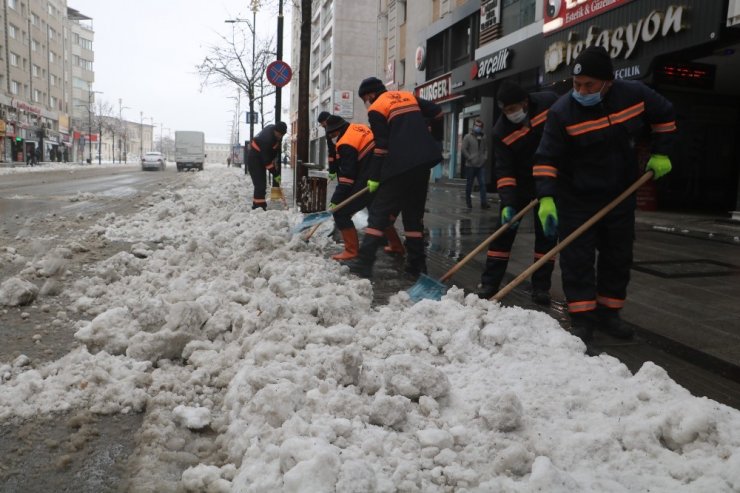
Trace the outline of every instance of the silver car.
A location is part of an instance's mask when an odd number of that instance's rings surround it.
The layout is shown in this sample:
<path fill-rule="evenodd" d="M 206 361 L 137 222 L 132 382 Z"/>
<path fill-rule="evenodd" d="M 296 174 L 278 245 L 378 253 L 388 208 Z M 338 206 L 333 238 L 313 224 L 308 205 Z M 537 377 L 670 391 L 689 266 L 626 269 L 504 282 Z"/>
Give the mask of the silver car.
<path fill-rule="evenodd" d="M 141 161 L 141 167 L 143 171 L 150 170 L 157 170 L 164 171 L 166 167 L 166 159 L 161 152 L 152 151 L 150 152 L 146 152 Z"/>

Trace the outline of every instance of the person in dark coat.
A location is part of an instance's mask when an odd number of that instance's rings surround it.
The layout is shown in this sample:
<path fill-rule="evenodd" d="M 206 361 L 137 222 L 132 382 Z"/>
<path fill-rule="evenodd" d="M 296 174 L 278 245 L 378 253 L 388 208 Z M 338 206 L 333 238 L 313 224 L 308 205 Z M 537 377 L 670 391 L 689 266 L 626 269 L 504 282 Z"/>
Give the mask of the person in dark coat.
<path fill-rule="evenodd" d="M 538 215 L 545 233 L 565 238 L 636 181 L 639 173 L 635 141 L 649 131 L 652 155 L 645 168 L 657 179 L 671 171 L 670 154 L 677 130 L 673 106 L 668 100 L 639 81 L 615 80 L 611 60 L 605 48 L 591 46 L 579 54 L 572 69 L 573 90 L 562 97 L 551 107 L 537 153 L 533 169 L 540 205 Z M 633 329 L 621 322 L 619 313 L 625 303 L 632 264 L 636 199 L 634 193 L 561 251 L 560 260 L 563 285 L 574 334 L 587 341 L 596 327 L 620 338 L 631 338 Z"/>
<path fill-rule="evenodd" d="M 247 166 L 254 188 L 252 209 L 261 208 L 265 211 L 267 207 L 266 194 L 266 171 L 270 171 L 273 176 L 273 180 L 279 185 L 281 180 L 280 173 L 280 167 L 274 162 L 283 138 L 287 131 L 287 126 L 285 122 L 276 122 L 278 123 L 265 126 L 251 141 L 247 157 Z"/>
<path fill-rule="evenodd" d="M 554 92 L 534 92 L 529 94 L 519 85 L 510 81 L 503 81 L 497 92 L 497 103 L 503 113 L 498 119 L 492 131 L 495 160 L 494 165 L 494 175 L 500 199 L 500 212 L 495 229 L 508 222 L 536 196 L 532 170 L 534 155 L 541 138 L 549 109 L 558 98 Z M 505 274 L 517 232 L 517 224 L 511 227 L 489 245 L 484 271 L 481 277 L 481 288 L 478 295 L 488 300 L 496 293 Z M 551 276 L 554 265 L 554 258 L 535 272 L 532 277 L 532 298 L 536 303 L 545 305 L 550 303 Z M 534 258 L 535 262 L 555 246 L 557 239 L 545 236 L 534 209 L 535 239 Z"/>
<path fill-rule="evenodd" d="M 438 105 L 406 91 L 388 91 L 383 83 L 374 76 L 361 81 L 358 94 L 368 109 L 368 118 L 375 141 L 368 182 L 371 193 L 376 193 L 369 211 L 368 225 L 357 258 L 348 263 L 351 272 L 364 277 L 370 277 L 378 248 L 385 243 L 385 230 L 391 223 L 391 218 L 400 211 L 405 231 L 405 247 L 407 254 L 405 271 L 414 277 L 426 272 L 423 217 L 431 168 L 441 161 L 442 111 Z"/>

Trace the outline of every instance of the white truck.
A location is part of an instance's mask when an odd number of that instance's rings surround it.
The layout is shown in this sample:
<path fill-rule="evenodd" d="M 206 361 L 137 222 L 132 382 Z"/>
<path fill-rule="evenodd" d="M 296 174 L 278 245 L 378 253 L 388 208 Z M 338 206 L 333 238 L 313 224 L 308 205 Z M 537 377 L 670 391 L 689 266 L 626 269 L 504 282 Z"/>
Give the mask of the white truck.
<path fill-rule="evenodd" d="M 175 131 L 175 160 L 178 172 L 187 169 L 197 169 L 202 171 L 206 156 L 205 151 L 205 137 L 204 132 L 198 131 Z"/>

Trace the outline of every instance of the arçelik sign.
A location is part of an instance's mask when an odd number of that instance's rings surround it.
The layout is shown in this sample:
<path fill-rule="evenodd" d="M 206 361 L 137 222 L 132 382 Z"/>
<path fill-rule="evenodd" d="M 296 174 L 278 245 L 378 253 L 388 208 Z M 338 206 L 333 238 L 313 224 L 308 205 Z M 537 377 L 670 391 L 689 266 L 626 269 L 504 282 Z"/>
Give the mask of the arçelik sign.
<path fill-rule="evenodd" d="M 475 80 L 494 77 L 497 73 L 505 70 L 509 68 L 509 60 L 512 52 L 509 48 L 505 48 L 487 57 L 475 62 L 471 68 L 471 80 Z"/>

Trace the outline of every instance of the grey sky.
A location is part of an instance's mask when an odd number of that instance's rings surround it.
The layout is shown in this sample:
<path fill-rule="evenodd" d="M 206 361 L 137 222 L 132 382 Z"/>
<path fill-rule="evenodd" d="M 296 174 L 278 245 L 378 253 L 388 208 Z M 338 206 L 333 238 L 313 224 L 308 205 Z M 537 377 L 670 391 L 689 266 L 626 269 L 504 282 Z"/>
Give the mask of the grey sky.
<path fill-rule="evenodd" d="M 94 90 L 104 92 L 96 97 L 109 102 L 117 109 L 121 98 L 124 107 L 123 116 L 130 121 L 140 122 L 140 112 L 144 112 L 144 122 L 149 123 L 153 117 L 156 128 L 155 137 L 159 137 L 160 123 L 172 133 L 176 130 L 204 130 L 208 142 L 229 143 L 235 101 L 228 98 L 236 94 L 235 88 L 209 86 L 200 91 L 201 79 L 195 72 L 195 66 L 203 60 L 209 46 L 218 43 L 218 34 L 231 35 L 232 25 L 224 23 L 225 19 L 253 17 L 247 0 L 68 0 L 68 5 L 93 19 L 95 60 L 94 64 L 95 76 Z M 268 4 L 257 15 L 257 37 L 275 35 L 277 28 L 277 0 L 262 0 L 262 4 Z M 289 62 L 290 24 L 290 1 L 286 0 L 284 31 L 284 59 Z M 241 140 L 248 134 L 243 112 L 247 106 L 246 98 L 242 95 Z M 289 103 L 288 90 L 284 88 L 283 107 Z"/>

